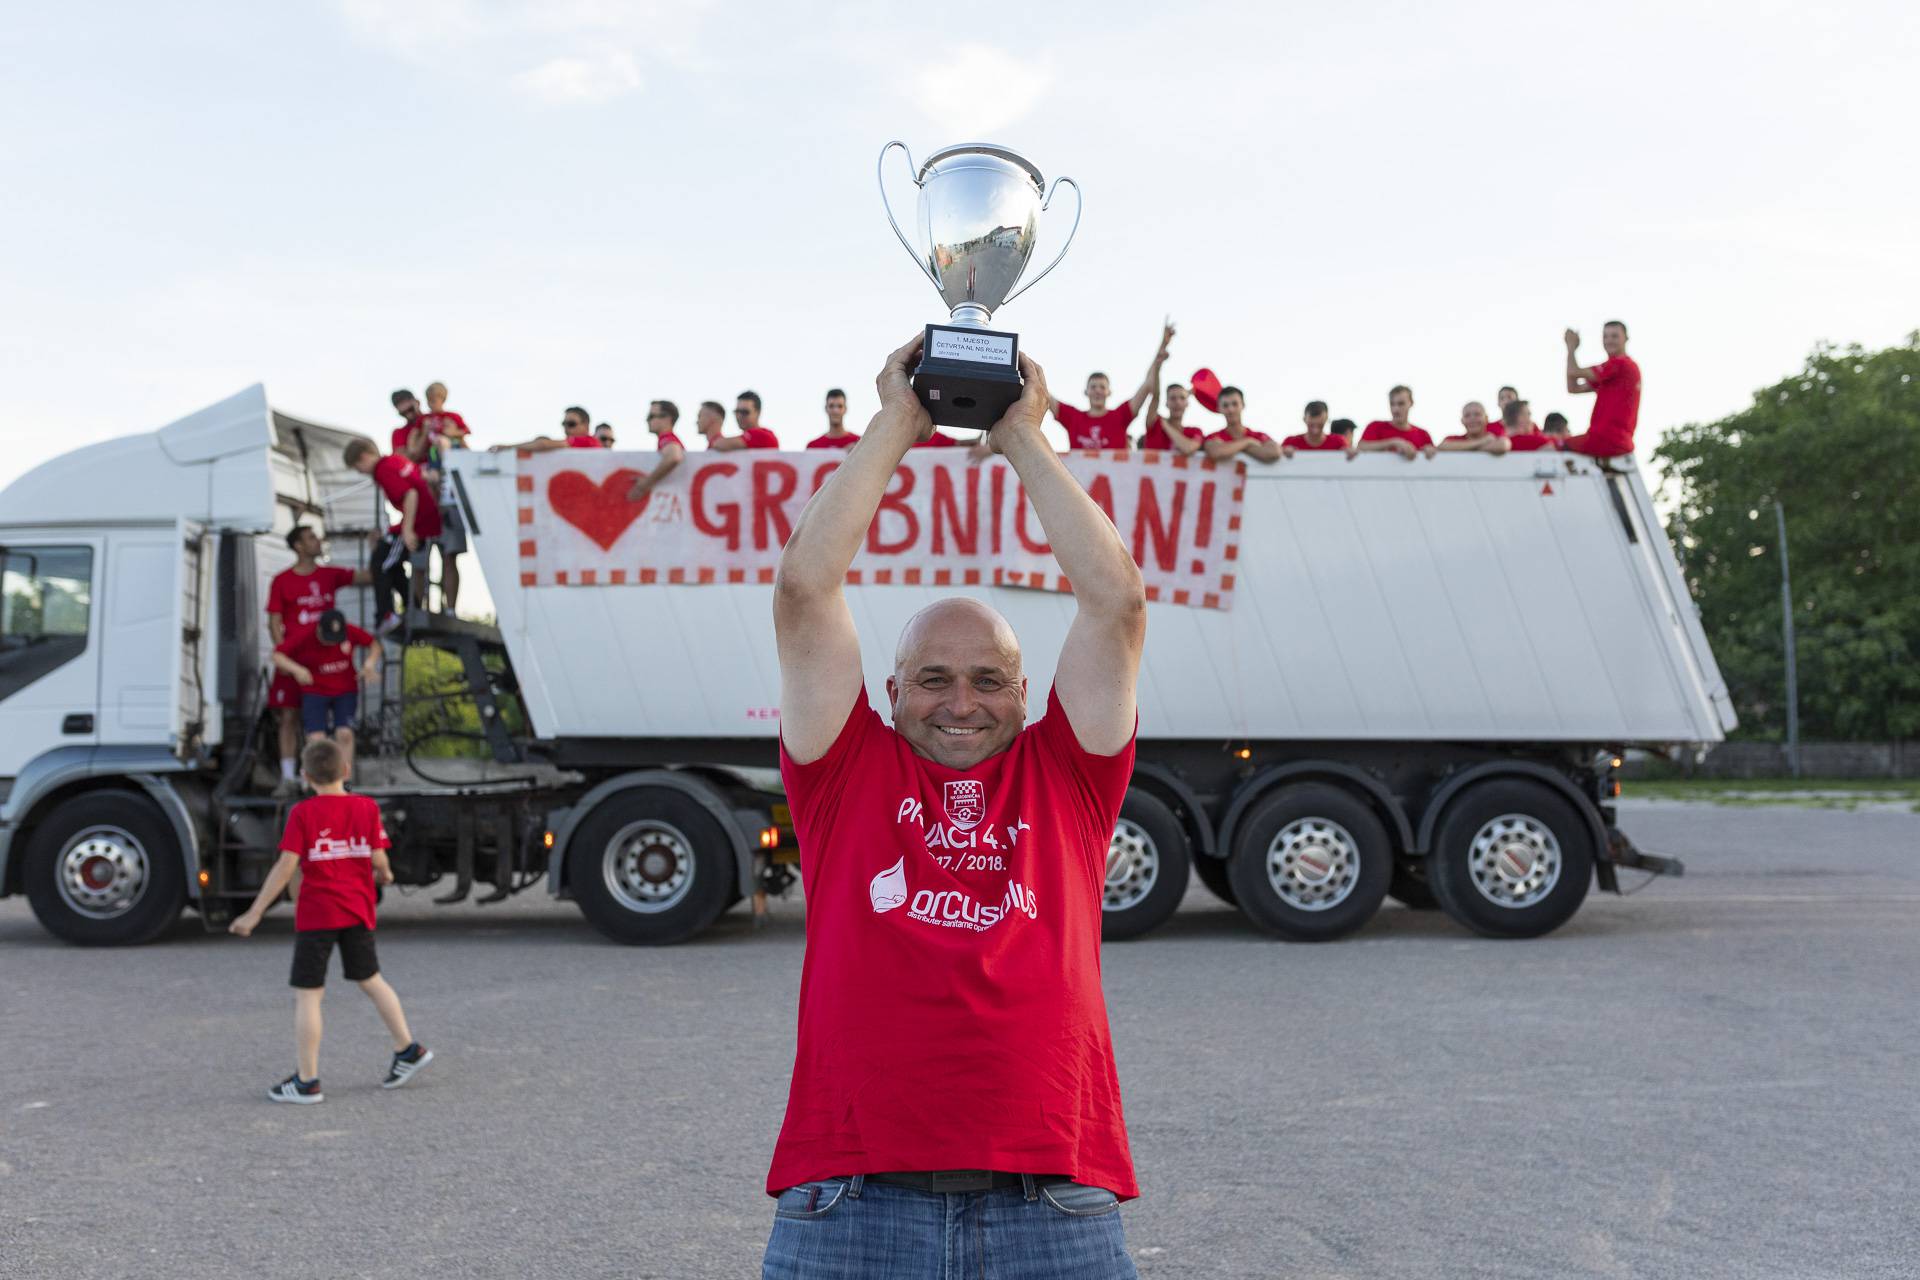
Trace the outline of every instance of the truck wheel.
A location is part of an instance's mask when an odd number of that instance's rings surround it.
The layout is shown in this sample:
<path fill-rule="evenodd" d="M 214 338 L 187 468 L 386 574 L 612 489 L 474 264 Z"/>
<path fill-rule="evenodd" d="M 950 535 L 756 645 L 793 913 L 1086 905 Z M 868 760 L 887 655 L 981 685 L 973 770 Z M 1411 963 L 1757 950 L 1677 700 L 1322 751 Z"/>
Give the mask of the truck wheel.
<path fill-rule="evenodd" d="M 567 873 L 572 894 L 589 922 L 609 938 L 628 945 L 669 945 L 687 940 L 708 928 L 726 907 L 736 874 L 732 848 L 721 825 L 694 798 L 667 788 L 647 787 L 617 793 L 595 807 L 569 841 Z"/>
<path fill-rule="evenodd" d="M 1429 882 L 1427 858 L 1404 857 L 1396 859 L 1387 894 L 1412 910 L 1435 910 L 1439 905 Z"/>
<path fill-rule="evenodd" d="M 1210 856 L 1205 854 L 1196 854 L 1192 860 L 1194 874 L 1199 878 L 1205 887 L 1222 901 L 1232 906 L 1238 906 L 1229 876 L 1229 864 L 1227 858 Z"/>
<path fill-rule="evenodd" d="M 36 824 L 25 854 L 24 883 L 31 908 L 45 929 L 61 939 L 83 946 L 136 945 L 151 941 L 178 917 L 187 897 L 182 858 L 174 832 L 162 814 L 145 798 L 121 792 L 95 792 L 67 799 Z"/>
<path fill-rule="evenodd" d="M 1441 906 L 1453 920 L 1488 937 L 1536 937 L 1554 930 L 1572 916 L 1583 901 L 1593 877 L 1593 844 L 1580 816 L 1566 799 L 1536 782 L 1500 778 L 1471 787 L 1448 808 L 1429 859 L 1430 881 Z"/>
<path fill-rule="evenodd" d="M 1175 912 L 1187 888 L 1190 859 L 1186 834 L 1168 807 L 1153 795 L 1135 788 L 1128 789 L 1109 846 L 1103 895 L 1102 938 L 1109 941 L 1137 937 L 1160 925 Z"/>
<path fill-rule="evenodd" d="M 1369 920 L 1383 901 L 1392 871 L 1392 848 L 1384 825 L 1368 806 L 1344 790 L 1328 784 L 1308 783 L 1284 787 L 1255 805 L 1240 824 L 1227 870 L 1241 910 L 1260 927 L 1278 936 L 1297 941 L 1326 941 L 1348 934 Z"/>

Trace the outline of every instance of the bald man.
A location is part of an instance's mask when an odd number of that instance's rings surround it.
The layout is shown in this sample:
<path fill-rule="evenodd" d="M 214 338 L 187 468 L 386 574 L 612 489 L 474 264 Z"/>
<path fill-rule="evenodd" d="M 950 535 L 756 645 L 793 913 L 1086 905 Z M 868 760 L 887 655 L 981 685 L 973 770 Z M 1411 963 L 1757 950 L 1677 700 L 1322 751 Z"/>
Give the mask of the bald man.
<path fill-rule="evenodd" d="M 890 356 L 877 381 L 881 412 L 803 512 L 784 550 L 773 603 L 782 679 L 780 764 L 800 845 L 808 921 L 790 1099 L 766 1186 L 779 1199 L 763 1277 L 989 1275 L 1014 1279 L 1136 1276 L 1125 1250 L 1117 1204 L 1137 1195 L 1100 982 L 1099 947 L 1106 853 L 1133 767 L 1136 680 L 1147 619 L 1141 574 L 1112 524 L 1066 471 L 1042 432 L 1049 401 L 1043 370 L 1022 353 L 1023 395 L 988 435 L 1022 481 L 1061 569 L 1074 585 L 1074 611 L 1042 717 L 1028 725 L 1028 687 L 1018 638 L 1001 615 L 977 599 L 940 599 L 913 617 L 900 635 L 887 688 L 890 723 L 868 703 L 858 635 L 842 584 L 900 459 L 933 429 L 908 380 L 922 346 L 918 338 Z"/>

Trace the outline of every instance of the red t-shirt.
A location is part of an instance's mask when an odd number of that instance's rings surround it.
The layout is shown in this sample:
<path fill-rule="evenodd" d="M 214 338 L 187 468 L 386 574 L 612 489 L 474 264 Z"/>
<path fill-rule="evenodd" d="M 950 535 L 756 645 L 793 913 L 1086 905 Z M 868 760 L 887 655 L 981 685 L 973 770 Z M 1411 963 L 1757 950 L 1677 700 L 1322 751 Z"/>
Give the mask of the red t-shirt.
<path fill-rule="evenodd" d="M 424 539 L 438 537 L 442 531 L 439 507 L 431 486 L 416 463 L 398 453 L 381 457 L 374 470 L 373 476 L 389 503 L 397 510 L 404 511 L 404 499 L 409 490 L 419 495 L 414 524 L 415 534 Z M 390 533 L 398 535 L 404 518 L 391 525 Z"/>
<path fill-rule="evenodd" d="M 572 448 L 587 448 L 598 449 L 603 447 L 591 431 L 585 433 L 563 437 L 566 446 Z"/>
<path fill-rule="evenodd" d="M 685 446 L 673 431 L 659 433 L 656 439 L 657 448 L 662 451 L 669 445 L 677 446 L 684 450 Z"/>
<path fill-rule="evenodd" d="M 423 415 L 420 421 L 430 435 L 442 435 L 452 439 L 464 441 L 470 431 L 459 413 L 451 411 L 442 411 L 436 414 L 431 413 Z"/>
<path fill-rule="evenodd" d="M 1394 426 L 1391 421 L 1376 420 L 1368 424 L 1361 437 L 1362 442 L 1386 440 L 1404 440 L 1419 449 L 1431 448 L 1434 442 L 1427 432 L 1411 424 L 1403 430 Z"/>
<path fill-rule="evenodd" d="M 1537 432 L 1521 434 L 1513 434 L 1508 437 L 1511 451 L 1553 450 L 1559 447 L 1554 437 Z"/>
<path fill-rule="evenodd" d="M 1240 439 L 1262 442 L 1271 442 L 1271 437 L 1261 432 L 1244 428 L 1241 435 L 1236 437 L 1229 428 L 1223 428 L 1205 436 L 1205 441 L 1226 441 L 1230 442 Z"/>
<path fill-rule="evenodd" d="M 276 574 L 270 583 L 266 613 L 282 617 L 284 629 L 283 635 L 290 635 L 297 628 L 311 627 L 316 624 L 321 614 L 335 607 L 336 591 L 352 585 L 355 571 L 343 567 L 320 565 L 304 576 L 291 567 Z"/>
<path fill-rule="evenodd" d="M 1347 446 L 1347 440 L 1343 433 L 1323 433 L 1320 443 L 1316 444 L 1312 443 L 1304 432 L 1285 438 L 1282 442 L 1283 447 L 1289 447 L 1299 451 L 1344 451 Z"/>
<path fill-rule="evenodd" d="M 1473 443 L 1477 443 L 1476 438 L 1467 433 L 1462 433 L 1452 435 L 1445 438 L 1446 442 L 1454 442 L 1459 441 Z M 1494 434 L 1489 428 L 1479 439 L 1484 439 L 1486 436 Z"/>
<path fill-rule="evenodd" d="M 1497 418 L 1490 418 L 1486 429 L 1489 434 L 1505 437 L 1508 433 L 1503 421 Z"/>
<path fill-rule="evenodd" d="M 1160 417 L 1156 415 L 1140 439 L 1138 447 L 1142 450 L 1172 451 L 1173 447 L 1172 438 L 1167 428 L 1168 424 Z M 1185 438 L 1195 440 L 1204 440 L 1205 434 L 1202 428 L 1182 425 L 1181 431 Z"/>
<path fill-rule="evenodd" d="M 1057 405 L 1055 416 L 1067 431 L 1071 449 L 1127 449 L 1126 429 L 1136 413 L 1131 400 L 1126 400 L 1096 416 L 1063 402 Z"/>
<path fill-rule="evenodd" d="M 807 448 L 811 449 L 850 448 L 858 441 L 859 436 L 851 432 L 847 432 L 837 437 L 829 434 L 824 434 L 814 439 L 808 443 Z"/>
<path fill-rule="evenodd" d="M 1594 389 L 1595 400 L 1589 427 L 1581 452 L 1602 456 L 1632 453 L 1641 388 L 1641 375 L 1637 362 L 1622 354 L 1593 367 L 1590 381 Z"/>
<path fill-rule="evenodd" d="M 311 685 L 297 686 L 300 692 L 320 696 L 335 696 L 357 692 L 358 685 L 353 656 L 355 648 L 371 648 L 375 643 L 374 636 L 349 623 L 345 640 L 336 645 L 324 645 L 318 641 L 316 625 L 288 631 L 286 638 L 274 648 L 310 671 L 315 679 Z"/>
<path fill-rule="evenodd" d="M 368 796 L 320 794 L 301 801 L 291 809 L 279 850 L 299 855 L 302 873 L 295 911 L 295 931 L 337 929 L 362 925 L 372 930 L 376 923 L 376 902 L 372 858 L 373 850 L 390 848 L 377 802 Z"/>
<path fill-rule="evenodd" d="M 411 422 L 404 423 L 393 430 L 391 440 L 391 453 L 396 454 L 405 454 L 409 438 L 420 421 L 417 419 Z"/>
<path fill-rule="evenodd" d="M 926 441 L 917 442 L 910 448 L 953 447 L 961 446 L 964 442 L 935 429 Z"/>
<path fill-rule="evenodd" d="M 776 433 L 772 429 L 757 426 L 743 429 L 741 434 L 748 449 L 779 449 Z"/>
<path fill-rule="evenodd" d="M 1044 717 L 1023 729 L 1007 750 L 963 772 L 921 758 L 870 706 L 863 691 L 835 742 L 820 760 L 799 766 L 781 748 L 780 768 L 800 845 L 807 937 L 800 983 L 797 1048 L 787 1111 L 766 1183 L 769 1195 L 801 1182 L 856 1173 L 954 1168 L 1062 1174 L 1131 1199 L 1137 1195 L 1102 991 L 1099 948 L 1106 856 L 1135 758 L 1133 743 L 1109 758 L 1086 754 L 1052 693 Z"/>

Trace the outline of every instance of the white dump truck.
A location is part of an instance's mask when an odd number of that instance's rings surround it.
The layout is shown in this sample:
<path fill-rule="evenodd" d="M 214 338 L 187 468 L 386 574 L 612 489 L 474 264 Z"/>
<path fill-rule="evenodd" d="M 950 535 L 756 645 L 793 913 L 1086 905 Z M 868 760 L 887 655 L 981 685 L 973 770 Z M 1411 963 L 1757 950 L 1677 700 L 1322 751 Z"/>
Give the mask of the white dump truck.
<path fill-rule="evenodd" d="M 1566 454 L 1308 457 L 1240 469 L 1147 455 L 1089 460 L 1117 484 L 1139 482 L 1141 500 L 1115 519 L 1153 569 L 1135 777 L 1111 842 L 1105 936 L 1144 934 L 1173 913 L 1192 875 L 1278 937 L 1327 940 L 1361 927 L 1389 894 L 1491 936 L 1539 936 L 1569 919 L 1594 883 L 1616 892 L 1621 868 L 1678 873 L 1679 862 L 1639 851 L 1615 823 L 1618 757 L 1627 747 L 1695 751 L 1734 727 L 1732 706 L 1665 536 L 1636 471 Z M 769 570 L 786 529 L 831 462 L 810 454 L 695 455 L 633 515 L 615 501 L 651 454 L 453 454 L 446 478 L 498 614 L 489 625 L 414 611 L 385 644 L 387 677 L 363 697 L 355 788 L 382 799 L 401 885 L 453 881 L 439 901 L 497 901 L 531 887 L 572 899 L 599 930 L 621 942 L 672 943 L 696 935 L 734 904 L 789 888 L 797 855 L 775 768 L 778 696 Z M 263 603 L 295 523 L 326 532 L 335 562 L 359 565 L 388 517 L 372 484 L 341 462 L 352 433 L 277 413 L 257 386 L 165 427 L 69 452 L 0 490 L 0 896 L 24 892 L 47 929 L 79 944 L 141 943 L 191 907 L 214 929 L 252 898 L 273 860 L 289 800 L 275 797 Z M 972 470 L 956 449 L 950 458 L 914 458 L 934 542 L 893 539 L 884 507 L 868 546 L 912 567 L 855 570 L 849 588 L 877 706 L 901 622 L 938 594 L 981 595 L 1020 633 L 1035 697 L 1043 697 L 1074 601 L 1032 566 L 1046 561 L 999 459 Z M 578 497 L 571 525 L 547 531 L 546 495 Z M 341 592 L 348 616 L 371 622 L 369 592 Z M 954 523 L 964 497 L 990 526 Z"/>

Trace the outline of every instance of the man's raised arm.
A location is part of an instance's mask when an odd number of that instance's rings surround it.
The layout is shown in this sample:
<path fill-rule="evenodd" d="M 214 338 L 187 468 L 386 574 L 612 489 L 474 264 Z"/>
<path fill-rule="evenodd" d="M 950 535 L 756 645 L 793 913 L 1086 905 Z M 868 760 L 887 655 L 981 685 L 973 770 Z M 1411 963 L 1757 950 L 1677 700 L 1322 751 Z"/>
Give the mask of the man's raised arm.
<path fill-rule="evenodd" d="M 864 678 L 856 626 L 844 595 L 845 576 L 862 543 L 887 486 L 909 447 L 932 434 L 932 422 L 910 386 L 909 374 L 925 338 L 922 334 L 891 355 L 876 381 L 881 406 L 859 441 L 805 507 L 784 549 L 776 581 L 774 615 L 782 681 L 781 734 L 788 756 L 798 764 L 812 763 L 826 753 L 847 721 Z"/>
<path fill-rule="evenodd" d="M 1164 323 L 1161 341 L 1143 382 L 1130 399 L 1131 409 L 1136 416 L 1151 394 L 1157 393 L 1162 369 L 1169 355 L 1170 343 L 1175 333 L 1175 327 L 1170 319 Z"/>
<path fill-rule="evenodd" d="M 1022 397 L 993 428 L 990 436 L 1021 479 L 1061 568 L 1073 587 L 1076 613 L 1059 656 L 1054 687 L 1082 749 L 1094 755 L 1114 755 L 1133 738 L 1136 717 L 1135 690 L 1146 625 L 1146 602 L 1141 573 L 1113 524 L 1073 478 L 1044 438 L 1042 426 L 1049 401 L 1043 370 L 1023 353 L 1019 361 L 1025 384 Z"/>

